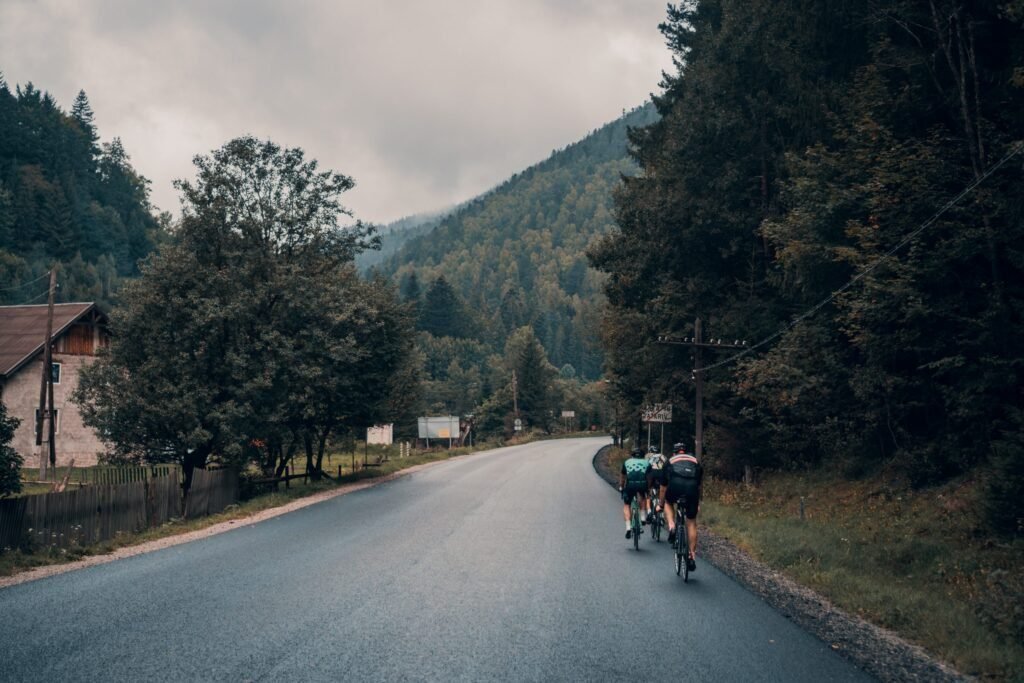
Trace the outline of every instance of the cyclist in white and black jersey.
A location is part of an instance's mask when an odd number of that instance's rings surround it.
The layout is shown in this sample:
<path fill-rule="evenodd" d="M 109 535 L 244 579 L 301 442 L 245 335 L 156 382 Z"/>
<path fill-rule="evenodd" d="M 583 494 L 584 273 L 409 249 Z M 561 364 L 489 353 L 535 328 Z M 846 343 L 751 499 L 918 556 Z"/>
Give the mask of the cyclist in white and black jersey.
<path fill-rule="evenodd" d="M 650 493 L 646 510 L 648 523 L 652 522 L 654 511 L 652 505 L 652 497 L 657 495 L 662 475 L 662 471 L 667 462 L 666 456 L 660 453 L 659 447 L 651 445 L 648 449 L 647 459 L 650 466 L 653 482 Z"/>

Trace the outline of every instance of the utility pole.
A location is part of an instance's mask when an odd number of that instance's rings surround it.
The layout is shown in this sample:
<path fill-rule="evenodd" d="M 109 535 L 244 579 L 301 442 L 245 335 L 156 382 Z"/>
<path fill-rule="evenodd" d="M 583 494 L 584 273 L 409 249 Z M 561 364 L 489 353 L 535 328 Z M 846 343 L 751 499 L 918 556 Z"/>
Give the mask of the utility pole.
<path fill-rule="evenodd" d="M 744 349 L 747 345 L 746 341 L 736 341 L 732 344 L 723 343 L 721 339 L 714 339 L 709 342 L 704 341 L 702 331 L 702 319 L 696 318 L 694 325 L 694 336 L 681 338 L 665 336 L 658 337 L 659 344 L 690 346 L 694 351 L 694 365 L 693 376 L 695 383 L 695 454 L 698 460 L 702 459 L 703 451 L 703 382 L 704 368 L 702 362 L 702 349 Z"/>
<path fill-rule="evenodd" d="M 514 369 L 512 372 L 512 388 L 513 392 L 514 412 L 515 417 L 519 419 L 519 415 L 517 399 L 517 379 L 516 372 Z"/>
<path fill-rule="evenodd" d="M 39 416 L 36 426 L 36 445 L 41 447 L 43 440 L 44 421 L 48 423 L 48 453 L 44 453 L 40 447 L 40 480 L 45 480 L 47 472 L 47 464 L 55 469 L 55 447 L 54 443 L 55 427 L 52 413 L 53 409 L 52 354 L 52 333 L 54 300 L 56 285 L 56 268 L 54 264 L 51 268 L 49 275 L 48 308 L 46 333 L 44 343 L 43 363 L 39 407 Z M 49 410 L 47 406 L 47 397 L 49 401 Z"/>

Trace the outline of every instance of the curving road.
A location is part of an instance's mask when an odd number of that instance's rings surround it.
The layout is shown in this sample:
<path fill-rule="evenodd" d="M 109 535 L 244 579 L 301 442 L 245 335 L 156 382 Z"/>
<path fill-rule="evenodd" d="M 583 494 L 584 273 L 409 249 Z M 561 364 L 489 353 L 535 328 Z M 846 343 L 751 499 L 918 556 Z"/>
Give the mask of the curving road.
<path fill-rule="evenodd" d="M 705 562 L 687 585 L 675 576 L 668 548 L 644 538 L 638 554 L 625 539 L 617 494 L 593 472 L 590 460 L 604 439 L 578 439 L 535 443 L 459 458 L 387 483 L 204 540 L 0 590 L 0 681 L 271 680 L 609 680 L 778 681 L 867 680 L 867 676 Z"/>

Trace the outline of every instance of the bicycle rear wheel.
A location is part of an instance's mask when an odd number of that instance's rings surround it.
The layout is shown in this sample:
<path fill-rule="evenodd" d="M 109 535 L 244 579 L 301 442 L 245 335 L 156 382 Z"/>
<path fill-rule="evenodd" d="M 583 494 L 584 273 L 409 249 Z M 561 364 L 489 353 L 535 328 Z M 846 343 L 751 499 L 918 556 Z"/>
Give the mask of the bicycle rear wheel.
<path fill-rule="evenodd" d="M 689 553 L 688 532 L 686 527 L 685 520 L 683 520 L 681 533 L 677 533 L 677 536 L 682 538 L 683 576 L 684 582 L 688 582 L 689 564 L 687 561 L 689 557 Z"/>
<path fill-rule="evenodd" d="M 683 552 L 683 548 L 685 533 L 685 524 L 682 520 L 682 515 L 676 513 L 676 533 L 674 543 L 674 549 L 675 567 L 677 576 L 681 575 L 685 565 Z M 677 505 L 681 504 L 677 502 Z"/>
<path fill-rule="evenodd" d="M 641 528 L 639 505 L 636 496 L 634 496 L 631 506 L 631 522 L 633 531 L 632 538 L 635 550 L 639 551 L 639 538 L 642 526 Z"/>

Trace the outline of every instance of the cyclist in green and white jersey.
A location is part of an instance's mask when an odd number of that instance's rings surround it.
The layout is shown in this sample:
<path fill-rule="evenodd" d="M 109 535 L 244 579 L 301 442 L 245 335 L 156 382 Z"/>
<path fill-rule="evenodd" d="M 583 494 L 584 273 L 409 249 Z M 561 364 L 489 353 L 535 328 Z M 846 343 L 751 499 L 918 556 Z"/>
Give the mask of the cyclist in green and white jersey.
<path fill-rule="evenodd" d="M 631 457 L 624 462 L 620 472 L 619 483 L 619 490 L 622 494 L 624 519 L 626 523 L 626 538 L 629 539 L 633 536 L 630 516 L 630 504 L 633 497 L 638 496 L 641 511 L 647 511 L 647 492 L 652 482 L 650 465 L 641 449 L 637 449 L 631 453 Z"/>

